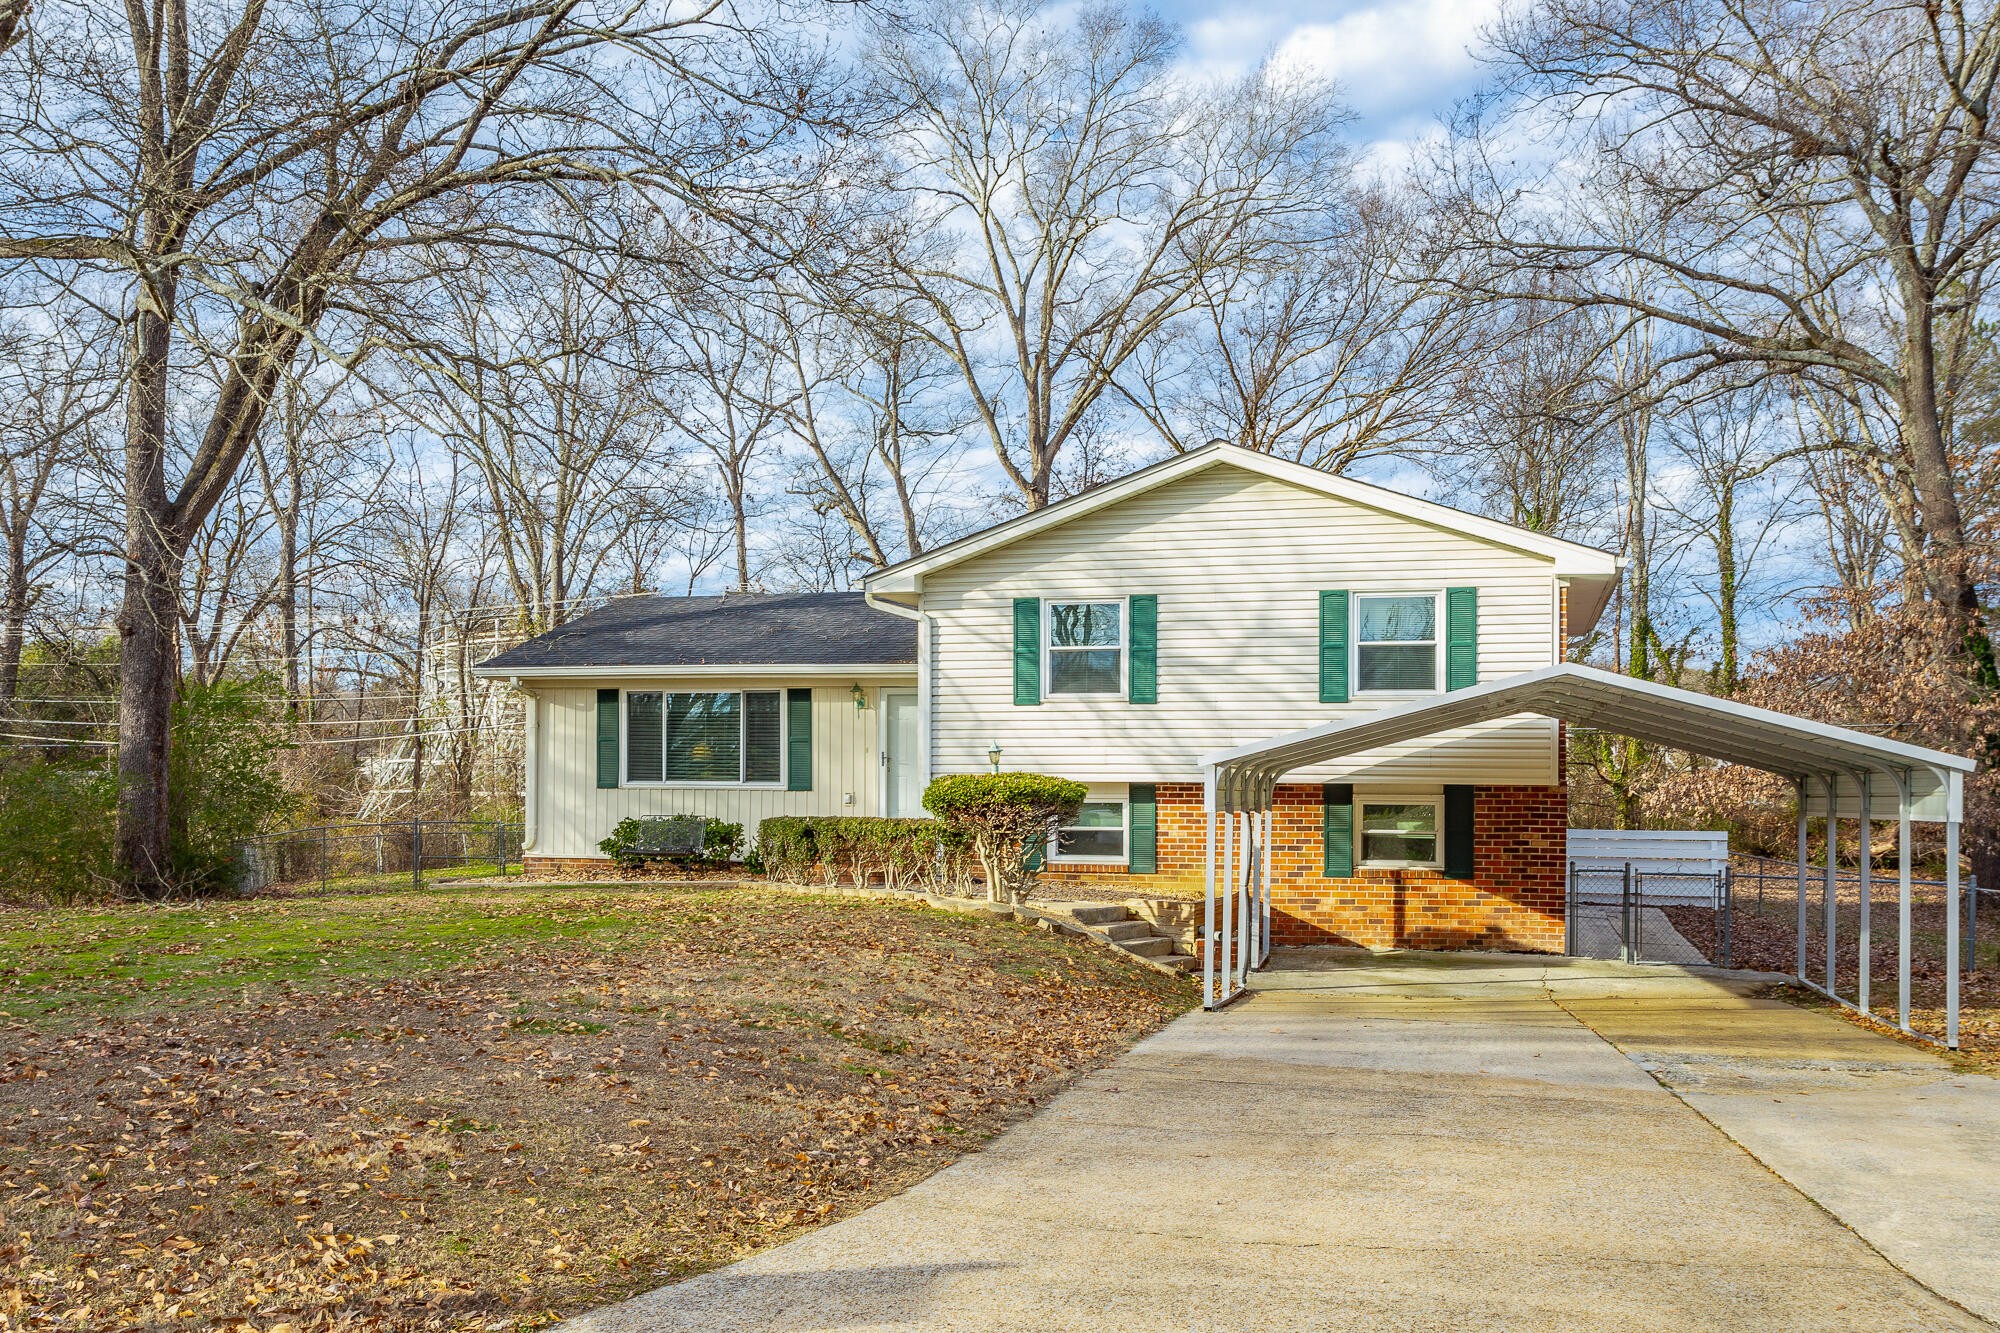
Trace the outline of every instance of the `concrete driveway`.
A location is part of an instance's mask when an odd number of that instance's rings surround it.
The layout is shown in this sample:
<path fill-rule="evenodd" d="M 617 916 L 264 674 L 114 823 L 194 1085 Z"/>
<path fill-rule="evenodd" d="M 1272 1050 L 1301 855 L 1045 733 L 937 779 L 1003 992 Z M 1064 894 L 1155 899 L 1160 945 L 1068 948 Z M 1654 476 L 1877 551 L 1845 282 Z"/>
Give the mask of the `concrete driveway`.
<path fill-rule="evenodd" d="M 975 1155 L 871 1210 L 734 1265 L 570 1322 L 571 1330 L 1042 1329 L 1942 1329 L 1992 1327 L 1964 1307 L 2000 1313 L 1995 1277 L 2000 1108 L 1993 1080 L 1959 1075 L 1925 1052 L 1678 970 L 1464 955 L 1297 953 L 1263 976 L 1256 994 L 1220 1013 L 1185 1016 Z M 1959 1182 L 1947 1200 L 1924 1202 L 1942 1174 Z"/>

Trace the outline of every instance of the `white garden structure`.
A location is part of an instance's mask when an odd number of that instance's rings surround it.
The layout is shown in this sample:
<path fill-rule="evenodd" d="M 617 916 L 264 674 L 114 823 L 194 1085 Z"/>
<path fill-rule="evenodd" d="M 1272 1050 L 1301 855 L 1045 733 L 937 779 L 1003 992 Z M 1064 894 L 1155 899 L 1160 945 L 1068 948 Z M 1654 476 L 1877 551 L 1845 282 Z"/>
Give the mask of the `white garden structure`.
<path fill-rule="evenodd" d="M 1960 894 L 1958 855 L 1964 777 L 1977 766 L 1968 758 L 1579 665 L 1558 665 L 1204 756 L 1206 853 L 1204 1004 L 1214 1009 L 1240 995 L 1250 972 L 1267 962 L 1270 946 L 1270 835 L 1274 788 L 1289 772 L 1478 722 L 1520 714 L 1535 714 L 1777 774 L 1795 784 L 1798 800 L 1798 981 L 1851 1009 L 1869 1010 L 1870 883 L 1869 858 L 1862 858 L 1858 1006 L 1835 993 L 1836 867 L 1828 856 L 1825 899 L 1826 972 L 1823 981 L 1807 975 L 1807 821 L 1825 816 L 1830 847 L 1840 819 L 1860 820 L 1864 844 L 1880 803 L 1892 803 L 1898 826 L 1898 1026 L 1910 1030 L 1911 924 L 1911 823 L 1940 821 L 1945 827 L 1947 903 L 1946 1045 L 1958 1045 L 1960 970 Z"/>

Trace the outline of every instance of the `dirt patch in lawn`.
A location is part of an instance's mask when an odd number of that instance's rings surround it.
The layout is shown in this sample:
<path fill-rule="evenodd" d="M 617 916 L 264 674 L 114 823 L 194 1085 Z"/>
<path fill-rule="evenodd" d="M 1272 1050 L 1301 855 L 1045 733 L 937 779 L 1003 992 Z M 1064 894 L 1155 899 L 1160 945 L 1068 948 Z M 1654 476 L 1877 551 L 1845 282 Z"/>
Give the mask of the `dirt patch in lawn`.
<path fill-rule="evenodd" d="M 736 1258 L 908 1187 L 1194 1003 L 1193 986 L 1031 928 L 908 906 L 759 892 L 534 885 L 120 912 L 0 915 L 0 945 L 11 961 L 0 999 L 0 1327 L 504 1328 L 532 1326 Z"/>

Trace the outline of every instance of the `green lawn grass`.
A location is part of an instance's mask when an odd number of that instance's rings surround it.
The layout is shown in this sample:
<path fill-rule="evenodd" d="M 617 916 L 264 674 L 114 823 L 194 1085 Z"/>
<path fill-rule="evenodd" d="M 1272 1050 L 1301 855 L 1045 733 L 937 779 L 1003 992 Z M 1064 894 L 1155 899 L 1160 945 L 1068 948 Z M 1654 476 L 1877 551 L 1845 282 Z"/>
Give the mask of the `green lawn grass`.
<path fill-rule="evenodd" d="M 341 895 L 58 911 L 0 911 L 0 954 L 10 961 L 0 985 L 0 1015 L 21 1018 L 68 1016 L 80 1019 L 131 1008 L 199 1002 L 220 991 L 378 975 L 403 976 L 443 969 L 471 960 L 498 944 L 570 940 L 609 949 L 660 937 L 666 923 L 635 918 L 608 904 L 593 907 L 591 890 L 527 884 L 408 887 L 407 877 L 396 877 L 382 891 L 364 894 L 362 881 L 345 881 Z"/>

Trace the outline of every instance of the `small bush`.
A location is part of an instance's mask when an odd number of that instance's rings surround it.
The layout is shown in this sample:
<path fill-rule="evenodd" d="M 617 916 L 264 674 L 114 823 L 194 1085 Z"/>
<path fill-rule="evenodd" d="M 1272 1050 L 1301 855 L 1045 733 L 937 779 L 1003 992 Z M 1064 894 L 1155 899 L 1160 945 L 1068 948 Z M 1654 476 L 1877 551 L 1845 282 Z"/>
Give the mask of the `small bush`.
<path fill-rule="evenodd" d="M 995 901 L 1024 902 L 1032 892 L 1037 871 L 1032 856 L 1059 824 L 1075 816 L 1088 793 L 1082 783 L 1047 775 L 1015 772 L 1011 773 L 949 775 L 935 779 L 924 792 L 924 807 L 969 839 L 985 873 L 989 896 Z"/>
<path fill-rule="evenodd" d="M 235 890 L 239 879 L 238 850 L 243 840 L 272 825 L 296 806 L 296 799 L 279 778 L 275 758 L 290 745 L 279 728 L 271 680 L 263 678 L 184 686 L 172 709 L 170 755 L 170 855 L 176 892 L 200 895 Z"/>
<path fill-rule="evenodd" d="M 694 815 L 629 817 L 615 826 L 610 836 L 599 842 L 599 848 L 621 868 L 632 869 L 652 861 L 727 863 L 735 858 L 742 844 L 743 825 Z M 692 836 L 691 823 L 705 821 L 699 851 L 692 854 L 663 853 L 657 848 L 686 844 Z"/>
<path fill-rule="evenodd" d="M 60 907 L 112 897 L 116 890 L 113 841 L 115 778 L 102 768 L 34 761 L 0 771 L 0 901 L 14 905 Z"/>

